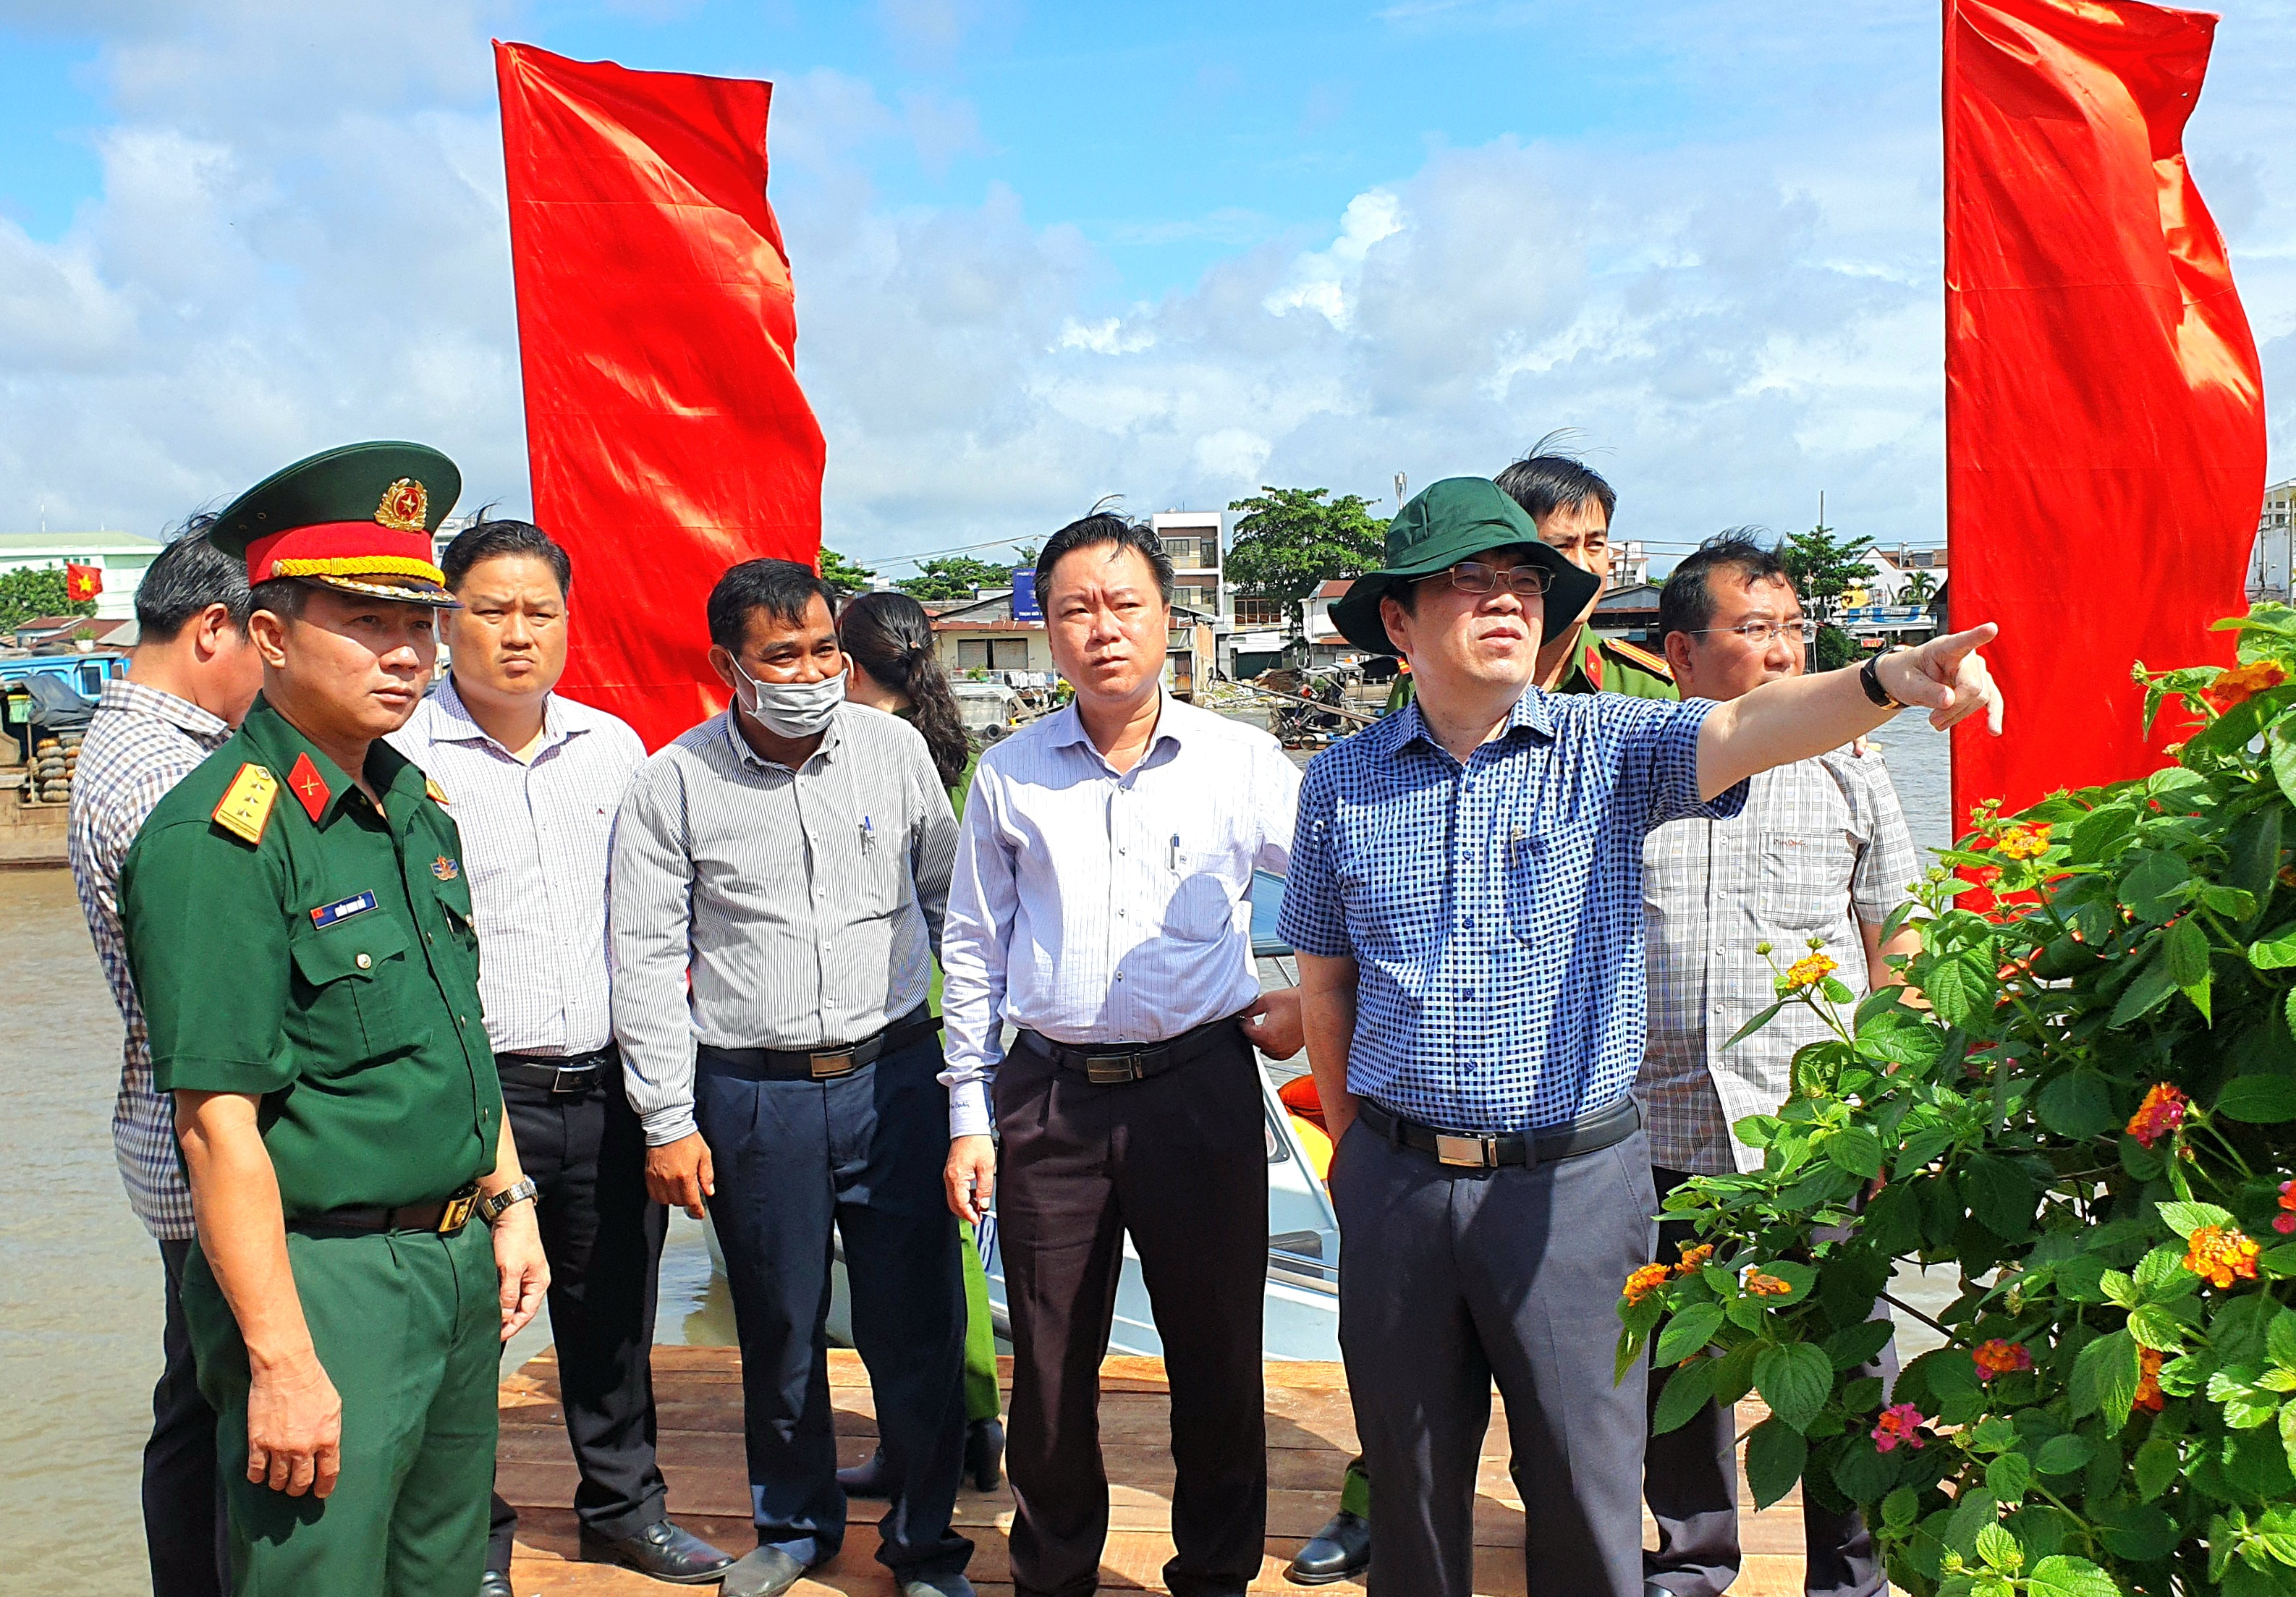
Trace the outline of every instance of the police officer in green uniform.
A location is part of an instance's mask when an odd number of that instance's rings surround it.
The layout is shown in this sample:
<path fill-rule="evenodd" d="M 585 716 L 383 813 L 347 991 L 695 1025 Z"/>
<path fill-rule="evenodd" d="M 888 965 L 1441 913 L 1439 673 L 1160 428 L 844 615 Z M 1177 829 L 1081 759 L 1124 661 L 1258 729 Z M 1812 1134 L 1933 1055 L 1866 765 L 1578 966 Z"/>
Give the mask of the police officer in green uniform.
<path fill-rule="evenodd" d="M 1603 478 L 1576 459 L 1541 446 L 1500 472 L 1494 482 L 1528 512 L 1544 542 L 1598 580 L 1572 620 L 1550 635 L 1540 650 L 1534 678 L 1546 691 L 1563 693 L 1611 692 L 1643 698 L 1673 700 L 1679 696 L 1665 659 L 1626 642 L 1599 635 L 1587 626 L 1611 571 L 1610 520 L 1615 507 L 1616 493 Z M 1303 1548 L 1285 1571 L 1295 1585 L 1320 1585 L 1354 1577 L 1369 1565 L 1370 1484 L 1360 1457 L 1348 1466 L 1338 1511 Z M 1399 673 L 1386 708 L 1394 712 L 1413 697 L 1412 678 Z"/>
<path fill-rule="evenodd" d="M 299 1597 L 459 1597 L 477 1591 L 484 1568 L 499 1343 L 533 1316 L 548 1274 L 482 1023 L 468 886 L 445 797 L 381 739 L 407 719 L 432 676 L 435 610 L 449 604 L 430 537 L 460 490 L 459 472 L 438 452 L 410 444 L 363 444 L 326 452 L 276 473 L 225 510 L 209 536 L 247 561 L 257 607 L 249 629 L 265 661 L 265 688 L 238 733 L 157 806 L 124 862 L 121 896 L 132 969 L 148 1018 L 157 1085 L 172 1092 L 199 1231 L 182 1290 L 202 1389 L 217 1410 L 234 1593 Z"/>

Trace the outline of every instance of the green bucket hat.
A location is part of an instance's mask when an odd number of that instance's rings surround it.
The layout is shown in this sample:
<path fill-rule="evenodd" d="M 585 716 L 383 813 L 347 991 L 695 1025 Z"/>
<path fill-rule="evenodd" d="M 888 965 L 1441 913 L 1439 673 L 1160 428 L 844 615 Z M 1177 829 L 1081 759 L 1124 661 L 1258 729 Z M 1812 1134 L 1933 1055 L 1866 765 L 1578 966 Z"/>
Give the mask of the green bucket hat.
<path fill-rule="evenodd" d="M 1540 540 L 1534 522 L 1524 510 L 1488 479 L 1461 477 L 1437 481 L 1411 499 L 1388 525 L 1385 568 L 1355 579 L 1346 594 L 1329 607 L 1333 624 L 1350 643 L 1374 653 L 1398 654 L 1381 619 L 1380 600 L 1413 580 L 1439 573 L 1463 561 L 1500 548 L 1521 545 L 1530 551 L 1530 561 L 1553 574 L 1546 598 L 1543 642 L 1553 642 L 1569 629 L 1600 589 L 1600 580 Z"/>

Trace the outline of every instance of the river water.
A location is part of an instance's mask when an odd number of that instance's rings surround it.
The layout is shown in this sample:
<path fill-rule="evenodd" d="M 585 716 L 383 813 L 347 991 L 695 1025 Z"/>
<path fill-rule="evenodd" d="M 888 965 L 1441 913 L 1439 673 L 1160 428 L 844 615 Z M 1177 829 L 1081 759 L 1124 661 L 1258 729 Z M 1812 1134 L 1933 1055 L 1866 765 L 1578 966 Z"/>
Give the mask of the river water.
<path fill-rule="evenodd" d="M 160 1340 L 161 1274 L 156 1249 L 125 1204 L 111 1153 L 108 1124 L 119 1067 L 119 1026 L 65 872 L 0 872 L 0 1028 L 12 1061 L 0 1134 L 0 1521 L 17 1556 L 0 1561 L 0 1593 L 88 1597 L 146 1592 L 136 1483 Z M 724 1282 L 713 1275 L 700 1225 L 676 1213 L 663 1268 L 658 1339 L 671 1343 L 730 1344 L 733 1326 Z M 1918 844 L 1935 848 L 1948 842 L 1947 741 L 1908 711 L 1879 734 Z M 547 1340 L 539 1323 L 504 1351 L 512 1365 Z M 36 1526 L 40 1545 L 71 1550 L 51 1564 L 27 1555 Z M 1934 1306 L 1944 1288 L 1907 1282 L 1913 1301 Z"/>

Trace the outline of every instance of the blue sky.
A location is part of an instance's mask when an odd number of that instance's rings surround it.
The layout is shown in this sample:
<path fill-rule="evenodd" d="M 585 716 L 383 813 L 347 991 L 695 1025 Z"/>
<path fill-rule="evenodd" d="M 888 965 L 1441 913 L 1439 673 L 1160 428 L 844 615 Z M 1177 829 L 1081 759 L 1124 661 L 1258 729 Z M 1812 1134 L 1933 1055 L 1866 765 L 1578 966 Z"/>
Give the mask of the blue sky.
<path fill-rule="evenodd" d="M 1139 510 L 1220 504 L 1267 480 L 1386 494 L 1390 477 L 1491 471 L 1549 428 L 1570 426 L 1622 491 L 1620 533 L 1677 545 L 1731 523 L 1807 526 L 1823 488 L 1835 523 L 1893 541 L 1942 536 L 1936 7 L 1883 0 L 1855 5 L 1411 0 L 1391 4 L 1033 4 L 1013 0 L 488 5 L 469 0 L 337 0 L 324 8 L 239 0 L 0 0 L 0 525 L 158 527 L 304 451 L 365 432 L 427 438 L 458 456 L 473 494 L 520 504 L 526 493 L 489 36 L 635 66 L 772 78 L 774 184 L 800 293 L 800 372 L 830 437 L 829 540 L 868 558 L 1041 533 L 1110 491 Z M 2296 5 L 2231 5 L 2190 144 L 2267 355 L 2278 478 L 2296 468 L 2296 408 L 2277 401 L 2296 356 Z"/>

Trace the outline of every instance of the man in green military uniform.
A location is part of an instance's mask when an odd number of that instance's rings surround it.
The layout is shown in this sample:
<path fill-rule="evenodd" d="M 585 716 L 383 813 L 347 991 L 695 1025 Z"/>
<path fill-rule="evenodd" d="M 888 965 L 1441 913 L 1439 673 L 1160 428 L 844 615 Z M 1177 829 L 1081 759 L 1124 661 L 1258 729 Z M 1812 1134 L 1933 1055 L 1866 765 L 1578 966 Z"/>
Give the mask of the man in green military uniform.
<path fill-rule="evenodd" d="M 317 455 L 267 479 L 222 512 L 209 537 L 247 561 L 266 684 L 239 732 L 156 807 L 123 864 L 121 899 L 132 969 L 147 1018 L 157 1085 L 172 1093 L 199 1232 L 182 1290 L 202 1389 L 216 1409 L 235 1593 L 337 1597 L 457 1597 L 477 1590 L 484 1568 L 499 1343 L 533 1316 L 548 1272 L 482 1024 L 469 893 L 456 826 L 420 771 L 381 741 L 417 705 L 435 664 L 434 609 L 449 605 L 429 537 L 459 492 L 459 473 L 443 455 L 413 444 L 365 444 Z"/>
<path fill-rule="evenodd" d="M 1549 451 L 1545 441 L 1493 479 L 1532 520 L 1541 540 L 1595 580 L 1575 609 L 1558 603 L 1560 589 L 1548 597 L 1548 630 L 1537 659 L 1533 680 L 1547 692 L 1577 694 L 1607 692 L 1641 698 L 1673 700 L 1680 697 L 1665 659 L 1630 643 L 1595 634 L 1587 625 L 1609 577 L 1611 561 L 1609 527 L 1617 495 L 1606 480 L 1578 460 Z M 1303 1547 L 1285 1572 L 1296 1585 L 1320 1585 L 1353 1577 L 1369 1565 L 1370 1484 L 1360 1457 L 1347 1468 L 1338 1511 Z M 1385 708 L 1393 713 L 1414 696 L 1413 680 L 1407 670 L 1399 672 Z"/>

